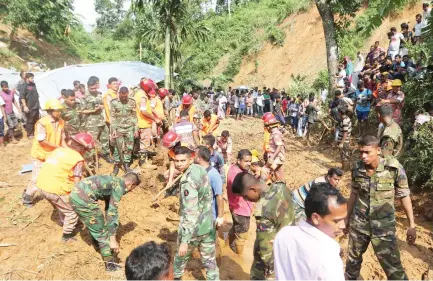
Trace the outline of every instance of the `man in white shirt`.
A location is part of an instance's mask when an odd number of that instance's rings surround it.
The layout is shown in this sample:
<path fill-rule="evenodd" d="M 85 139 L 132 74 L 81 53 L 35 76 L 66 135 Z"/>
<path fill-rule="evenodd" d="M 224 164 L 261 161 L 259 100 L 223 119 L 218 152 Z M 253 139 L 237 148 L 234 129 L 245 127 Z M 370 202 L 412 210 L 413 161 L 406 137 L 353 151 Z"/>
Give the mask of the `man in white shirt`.
<path fill-rule="evenodd" d="M 276 280 L 345 280 L 344 273 L 343 263 L 340 257 L 340 246 L 333 238 L 341 234 L 345 226 L 345 219 L 347 215 L 347 204 L 346 200 L 337 189 L 333 187 L 328 183 L 319 183 L 313 185 L 305 200 L 305 212 L 308 220 L 300 222 L 299 226 L 286 226 L 277 234 L 274 244 L 274 259 L 276 275 Z"/>
<path fill-rule="evenodd" d="M 431 8 L 429 7 L 429 3 L 427 2 L 425 3 L 423 3 L 423 22 L 426 26 L 428 23 L 428 22 L 431 12 Z"/>
<path fill-rule="evenodd" d="M 406 43 L 404 38 L 403 34 L 397 32 L 397 29 L 394 27 L 393 26 L 390 30 L 391 34 L 390 44 L 388 50 L 388 56 L 389 54 L 392 58 L 393 61 L 395 57 L 399 52 L 400 48 L 401 41 L 402 42 Z"/>
<path fill-rule="evenodd" d="M 260 116 L 262 116 L 264 112 L 263 113 L 264 105 L 264 97 L 260 89 L 258 92 L 258 94 L 255 102 L 257 106 L 257 114 Z"/>
<path fill-rule="evenodd" d="M 421 38 L 422 33 L 422 29 L 426 26 L 424 22 L 422 20 L 422 16 L 421 14 L 417 14 L 416 17 L 416 22 L 413 29 L 414 33 L 413 38 L 413 42 L 414 44 L 419 43 L 419 42 Z"/>
<path fill-rule="evenodd" d="M 338 67 L 338 71 L 339 71 L 337 75 L 336 76 L 336 84 L 337 88 L 344 88 L 344 79 L 347 75 L 345 70 L 343 64 L 339 64 Z"/>

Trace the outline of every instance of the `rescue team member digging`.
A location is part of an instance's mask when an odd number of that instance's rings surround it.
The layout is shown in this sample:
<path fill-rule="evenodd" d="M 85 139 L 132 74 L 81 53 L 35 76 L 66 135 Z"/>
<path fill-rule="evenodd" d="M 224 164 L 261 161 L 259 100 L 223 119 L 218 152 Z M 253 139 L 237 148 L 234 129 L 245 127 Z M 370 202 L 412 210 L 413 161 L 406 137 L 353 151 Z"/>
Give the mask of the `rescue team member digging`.
<path fill-rule="evenodd" d="M 22 197 L 22 202 L 25 206 L 29 207 L 33 206 L 32 198 L 34 194 L 38 189 L 36 185 L 36 181 L 42 165 L 50 153 L 57 148 L 66 146 L 64 138 L 65 138 L 64 131 L 64 121 L 60 118 L 61 112 L 65 107 L 56 99 L 51 99 L 46 102 L 44 110 L 49 114 L 37 121 L 35 127 L 35 132 L 36 138 L 33 139 L 31 154 L 33 165 L 32 175 L 28 187 L 24 191 Z"/>
<path fill-rule="evenodd" d="M 377 137 L 366 135 L 358 142 L 361 161 L 357 162 L 352 172 L 352 189 L 348 203 L 348 215 L 346 220 L 349 236 L 349 243 L 348 256 L 346 264 L 346 280 L 356 280 L 359 276 L 362 263 L 362 257 L 371 241 L 376 256 L 386 275 L 389 280 L 409 280 L 402 266 L 397 243 L 394 200 L 399 198 L 408 219 L 409 227 L 407 231 L 407 241 L 409 245 L 414 245 L 416 238 L 416 232 L 409 188 L 405 171 L 402 165 L 394 158 L 385 159 L 380 157 L 381 150 Z"/>
<path fill-rule="evenodd" d="M 215 135 L 220 123 L 220 121 L 217 115 L 213 114 L 212 114 L 210 110 L 207 110 L 203 112 L 203 117 L 201 121 L 201 128 L 200 132 L 202 136 L 210 134 Z"/>
<path fill-rule="evenodd" d="M 46 159 L 42 166 L 36 182 L 37 187 L 39 188 L 44 196 L 59 212 L 63 226 L 63 233 L 62 240 L 66 242 L 71 240 L 75 240 L 72 233 L 78 220 L 78 216 L 74 211 L 70 203 L 69 195 L 75 183 L 81 180 L 84 161 L 83 156 L 85 152 L 94 148 L 94 141 L 92 136 L 87 133 L 81 133 L 72 137 L 69 141 L 69 148 L 63 147 L 55 149 Z"/>
<path fill-rule="evenodd" d="M 175 156 L 174 160 L 176 168 L 183 173 L 180 183 L 180 219 L 177 242 L 179 246 L 175 256 L 174 265 L 174 277 L 179 279 L 183 276 L 186 265 L 191 255 L 193 247 L 198 247 L 201 255 L 202 264 L 206 271 L 206 280 L 219 280 L 219 270 L 216 261 L 216 252 L 215 248 L 216 238 L 216 232 L 212 212 L 212 208 L 213 196 L 206 170 L 201 166 L 193 163 L 192 151 L 189 148 L 181 146 L 175 148 Z"/>
<path fill-rule="evenodd" d="M 194 105 L 192 105 L 193 101 L 193 100 L 192 96 L 188 95 L 186 95 L 182 97 L 182 103 L 178 109 L 177 113 L 176 114 L 176 124 L 180 119 L 180 112 L 184 111 L 182 110 L 187 110 L 188 112 L 189 120 L 190 122 L 194 122 L 194 116 L 196 112 L 196 109 Z"/>
<path fill-rule="evenodd" d="M 256 220 L 257 227 L 256 232 L 256 238 L 254 246 L 254 260 L 251 269 L 250 278 L 253 280 L 275 280 L 274 268 L 273 247 L 273 242 L 278 231 L 285 226 L 291 225 L 294 219 L 292 196 L 288 187 L 281 181 L 273 183 L 269 186 L 251 174 L 246 172 L 240 172 L 234 179 L 232 186 L 233 193 L 237 194 L 251 202 L 257 202 L 254 213 Z"/>
<path fill-rule="evenodd" d="M 118 214 L 118 206 L 123 195 L 131 191 L 140 184 L 140 180 L 137 174 L 130 172 L 120 178 L 109 176 L 93 176 L 76 183 L 70 194 L 70 201 L 73 209 L 84 224 L 85 224 L 94 240 L 96 240 L 99 246 L 99 249 L 107 271 L 116 271 L 119 267 L 115 262 L 112 251 L 119 252 L 119 245 L 116 239 L 116 233 L 119 225 Z M 105 220 L 104 215 L 99 207 L 98 200 L 105 200 Z"/>

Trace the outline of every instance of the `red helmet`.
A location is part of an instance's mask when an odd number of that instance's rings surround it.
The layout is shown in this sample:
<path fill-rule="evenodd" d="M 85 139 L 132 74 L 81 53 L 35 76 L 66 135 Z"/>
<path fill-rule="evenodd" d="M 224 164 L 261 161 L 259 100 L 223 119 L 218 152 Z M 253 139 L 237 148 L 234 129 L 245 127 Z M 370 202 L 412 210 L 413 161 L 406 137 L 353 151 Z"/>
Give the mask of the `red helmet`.
<path fill-rule="evenodd" d="M 193 100 L 192 96 L 188 95 L 184 95 L 186 96 L 183 96 L 182 100 L 182 104 L 185 105 L 190 105 L 192 104 L 192 100 Z"/>
<path fill-rule="evenodd" d="M 88 149 L 92 149 L 95 147 L 95 143 L 93 138 L 91 134 L 87 133 L 80 133 L 72 137 L 72 139 L 83 146 Z"/>
<path fill-rule="evenodd" d="M 264 121 L 270 116 L 274 116 L 273 113 L 269 112 L 268 112 L 264 113 L 264 115 L 262 116 L 262 120 Z"/>
<path fill-rule="evenodd" d="M 265 118 L 264 123 L 264 125 L 267 126 L 274 124 L 279 122 L 275 117 L 274 115 L 269 115 Z"/>
<path fill-rule="evenodd" d="M 158 90 L 158 94 L 161 99 L 161 100 L 165 98 L 169 93 L 167 89 L 163 88 L 161 88 Z"/>
<path fill-rule="evenodd" d="M 169 131 L 163 137 L 162 142 L 163 146 L 169 149 L 173 147 L 181 140 L 181 136 L 175 132 Z"/>
<path fill-rule="evenodd" d="M 141 89 L 142 89 L 147 93 L 149 93 L 153 88 L 153 90 L 158 88 L 156 84 L 153 80 L 145 78 L 143 78 L 142 80 L 141 78 L 140 85 Z"/>
<path fill-rule="evenodd" d="M 153 89 L 151 89 L 147 94 L 149 97 L 154 98 L 156 95 L 156 91 Z"/>

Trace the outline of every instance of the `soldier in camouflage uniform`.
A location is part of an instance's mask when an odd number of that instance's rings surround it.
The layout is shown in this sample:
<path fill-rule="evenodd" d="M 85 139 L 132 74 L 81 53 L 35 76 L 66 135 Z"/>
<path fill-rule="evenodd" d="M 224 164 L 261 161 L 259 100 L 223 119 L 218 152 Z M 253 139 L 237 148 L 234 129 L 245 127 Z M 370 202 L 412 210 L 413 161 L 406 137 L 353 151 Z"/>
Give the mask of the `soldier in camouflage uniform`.
<path fill-rule="evenodd" d="M 182 145 L 175 149 L 175 155 L 174 160 L 176 169 L 182 172 L 183 174 L 180 180 L 180 220 L 178 232 L 178 242 L 179 248 L 175 255 L 174 266 L 174 277 L 180 279 L 184 273 L 184 270 L 192 252 L 192 247 L 198 247 L 200 251 L 202 263 L 206 270 L 206 276 L 207 280 L 219 280 L 219 270 L 217 266 L 215 245 L 216 241 L 216 230 L 214 226 L 214 221 L 212 213 L 212 207 L 213 195 L 206 170 L 202 167 L 193 163 L 192 151 Z"/>
<path fill-rule="evenodd" d="M 83 111 L 82 112 L 85 116 L 85 123 L 84 130 L 92 135 L 95 140 L 99 141 L 100 149 L 102 156 L 108 163 L 114 163 L 110 158 L 109 142 L 108 129 L 105 122 L 104 117 L 103 111 L 104 107 L 102 100 L 102 94 L 98 90 L 98 81 L 94 78 L 90 77 L 88 81 L 88 89 L 89 93 L 84 96 L 82 100 L 83 105 L 82 106 Z"/>
<path fill-rule="evenodd" d="M 118 206 L 123 195 L 133 190 L 140 182 L 139 177 L 134 173 L 131 172 L 124 175 L 122 179 L 110 176 L 92 176 L 77 183 L 72 190 L 70 194 L 70 202 L 74 210 L 84 224 L 85 224 L 94 240 L 98 243 L 99 248 L 102 258 L 106 265 L 106 271 L 112 271 L 117 270 L 118 266 L 114 262 L 112 251 L 119 252 L 119 245 L 116 239 L 116 233 L 119 225 L 118 212 Z M 105 221 L 104 215 L 99 207 L 98 200 L 105 200 Z"/>
<path fill-rule="evenodd" d="M 402 149 L 403 145 L 403 138 L 402 131 L 400 127 L 394 120 L 392 117 L 393 113 L 393 107 L 389 104 L 384 104 L 378 108 L 379 118 L 381 122 L 378 132 L 378 138 L 380 141 L 380 146 L 382 150 L 382 154 L 385 158 L 395 156 L 393 157 L 397 157 L 400 153 Z"/>
<path fill-rule="evenodd" d="M 65 122 L 65 128 L 64 126 L 65 136 L 66 140 L 67 140 L 81 132 L 81 127 L 80 112 L 81 108 L 79 103 L 77 103 L 74 91 L 72 90 L 66 90 L 64 97 L 64 101 L 65 109 L 61 112 L 61 117 Z"/>
<path fill-rule="evenodd" d="M 122 164 L 125 172 L 130 172 L 131 170 L 129 166 L 131 162 L 132 153 L 134 144 L 134 137 L 138 137 L 138 125 L 136 111 L 136 103 L 134 99 L 128 97 L 129 92 L 127 87 L 121 87 L 119 93 L 119 97 L 110 101 L 110 135 L 114 148 L 114 155 L 115 166 L 112 175 L 116 176 L 119 171 L 120 164 Z"/>
<path fill-rule="evenodd" d="M 377 258 L 387 276 L 388 280 L 407 280 L 408 278 L 401 264 L 400 255 L 397 244 L 394 199 L 399 198 L 409 222 L 409 228 L 407 232 L 407 241 L 409 245 L 415 244 L 416 233 L 409 188 L 405 171 L 401 164 L 394 158 L 383 159 L 379 156 L 381 149 L 376 137 L 367 135 L 360 140 L 359 145 L 361 160 L 355 166 L 352 172 L 352 189 L 348 205 L 348 215 L 346 221 L 346 230 L 349 234 L 349 250 L 346 266 L 346 280 L 356 280 L 359 276 L 362 263 L 362 256 L 371 242 Z"/>
<path fill-rule="evenodd" d="M 280 229 L 293 223 L 294 217 L 292 194 L 288 187 L 282 182 L 277 182 L 273 183 L 269 186 L 255 177 L 251 173 L 243 172 L 236 175 L 232 185 L 232 189 L 233 193 L 237 194 L 252 202 L 258 202 L 255 207 L 254 215 L 256 219 L 257 228 L 256 231 L 256 238 L 254 246 L 254 260 L 251 269 L 251 280 L 271 280 L 275 279 L 274 269 L 273 246 L 272 242 Z"/>

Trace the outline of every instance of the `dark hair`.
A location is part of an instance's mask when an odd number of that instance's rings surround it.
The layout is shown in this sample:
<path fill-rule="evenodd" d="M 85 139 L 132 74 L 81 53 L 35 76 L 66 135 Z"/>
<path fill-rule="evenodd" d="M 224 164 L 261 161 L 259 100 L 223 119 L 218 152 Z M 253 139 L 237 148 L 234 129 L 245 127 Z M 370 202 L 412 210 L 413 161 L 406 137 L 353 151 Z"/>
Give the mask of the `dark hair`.
<path fill-rule="evenodd" d="M 92 77 L 89 78 L 87 83 L 88 87 L 93 86 L 97 84 L 98 84 L 99 80 L 97 77 L 92 76 Z"/>
<path fill-rule="evenodd" d="M 380 115 L 386 117 L 391 116 L 393 115 L 393 111 L 394 111 L 392 106 L 389 104 L 384 104 L 378 108 L 380 109 L 378 110 Z"/>
<path fill-rule="evenodd" d="M 423 3 L 423 7 L 429 7 L 429 3 Z"/>
<path fill-rule="evenodd" d="M 187 117 L 189 116 L 189 110 L 187 109 L 183 109 L 182 111 L 181 109 L 180 115 L 179 113 L 180 118 Z"/>
<path fill-rule="evenodd" d="M 189 157 L 191 156 L 192 152 L 190 149 L 184 146 L 177 146 L 174 151 L 174 154 L 177 155 L 187 155 Z"/>
<path fill-rule="evenodd" d="M 235 194 L 242 195 L 246 193 L 250 187 L 258 183 L 259 181 L 255 176 L 247 172 L 239 172 L 235 177 L 232 184 L 232 192 Z"/>
<path fill-rule="evenodd" d="M 365 85 L 364 81 L 360 80 L 357 85 L 358 88 L 364 87 Z"/>
<path fill-rule="evenodd" d="M 230 136 L 229 131 L 225 130 L 223 132 L 222 130 L 221 136 L 228 138 Z"/>
<path fill-rule="evenodd" d="M 211 153 L 209 149 L 205 146 L 201 145 L 197 147 L 198 156 L 206 162 L 209 162 L 211 157 Z"/>
<path fill-rule="evenodd" d="M 110 84 L 114 82 L 118 82 L 118 79 L 115 77 L 111 77 L 110 79 L 109 77 L 108 84 Z"/>
<path fill-rule="evenodd" d="M 203 135 L 203 139 L 202 137 L 204 143 L 212 147 L 215 145 L 216 140 L 215 136 L 211 135 L 213 134 L 209 134 L 204 136 Z"/>
<path fill-rule="evenodd" d="M 127 280 L 156 280 L 158 279 L 167 273 L 170 267 L 172 257 L 171 254 L 171 247 L 168 243 L 156 244 L 153 240 L 135 248 L 126 259 L 125 266 L 125 273 Z"/>
<path fill-rule="evenodd" d="M 210 110 L 205 110 L 203 114 L 204 118 L 205 116 L 206 118 L 211 116 L 211 114 Z"/>
<path fill-rule="evenodd" d="M 246 156 L 252 156 L 252 154 L 250 150 L 246 149 L 241 149 L 238 153 L 237 159 L 240 160 L 244 158 Z"/>
<path fill-rule="evenodd" d="M 360 140 L 358 143 L 359 146 L 373 146 L 378 147 L 379 145 L 379 141 L 375 136 L 371 135 L 364 135 Z"/>
<path fill-rule="evenodd" d="M 32 73 L 26 73 L 26 78 L 30 78 L 34 77 L 34 74 Z"/>
<path fill-rule="evenodd" d="M 25 71 L 20 71 L 20 77 L 23 78 L 27 78 L 22 76 L 27 72 Z"/>
<path fill-rule="evenodd" d="M 316 213 L 322 217 L 326 216 L 326 215 L 330 214 L 329 205 L 329 197 L 336 197 L 336 201 L 338 205 L 346 204 L 347 202 L 346 200 L 337 189 L 333 187 L 328 183 L 314 183 L 311 187 L 310 191 L 305 200 L 305 213 L 307 218 L 310 219 L 313 213 Z"/>
<path fill-rule="evenodd" d="M 76 80 L 73 82 L 73 85 L 74 87 L 80 85 L 80 81 Z"/>
<path fill-rule="evenodd" d="M 402 29 L 409 29 L 409 27 L 407 23 L 403 23 L 400 25 Z"/>
<path fill-rule="evenodd" d="M 417 14 L 416 17 L 418 17 L 422 18 L 422 15 L 421 14 Z"/>
<path fill-rule="evenodd" d="M 119 93 L 129 93 L 129 89 L 127 87 L 123 86 L 119 89 Z"/>
<path fill-rule="evenodd" d="M 344 173 L 341 169 L 337 168 L 330 168 L 327 173 L 328 176 L 332 177 L 333 175 L 337 175 L 338 177 L 342 177 Z"/>
<path fill-rule="evenodd" d="M 61 96 L 65 96 L 65 94 L 67 90 L 66 89 L 62 89 L 61 92 Z"/>
<path fill-rule="evenodd" d="M 129 172 L 127 173 L 123 176 L 124 181 L 125 180 L 126 180 L 130 181 L 137 186 L 141 183 L 141 181 L 137 173 L 133 172 Z"/>
<path fill-rule="evenodd" d="M 396 57 L 401 58 L 401 55 L 397 54 L 397 56 L 396 54 L 394 58 L 398 58 Z"/>
<path fill-rule="evenodd" d="M 347 114 L 348 109 L 345 107 L 340 107 L 339 106 L 338 111 L 340 114 L 346 116 L 344 115 L 348 115 Z"/>
<path fill-rule="evenodd" d="M 334 94 L 336 97 L 341 95 L 342 94 L 341 90 L 336 90 L 335 89 Z"/>
<path fill-rule="evenodd" d="M 309 99 L 310 102 L 313 102 L 314 100 L 314 96 L 310 96 Z"/>
<path fill-rule="evenodd" d="M 79 87 L 80 88 L 81 88 L 85 89 L 85 85 L 84 84 L 80 84 Z"/>
<path fill-rule="evenodd" d="M 390 28 L 391 33 L 392 32 L 396 32 L 397 31 L 396 27 L 391 27 L 393 28 Z"/>
<path fill-rule="evenodd" d="M 8 86 L 8 82 L 6 81 L 1 81 L 0 84 L 1 87 L 6 86 Z"/>
<path fill-rule="evenodd" d="M 73 90 L 69 89 L 67 91 L 66 89 L 64 93 L 61 94 L 65 97 L 68 97 L 75 96 L 75 92 Z"/>

